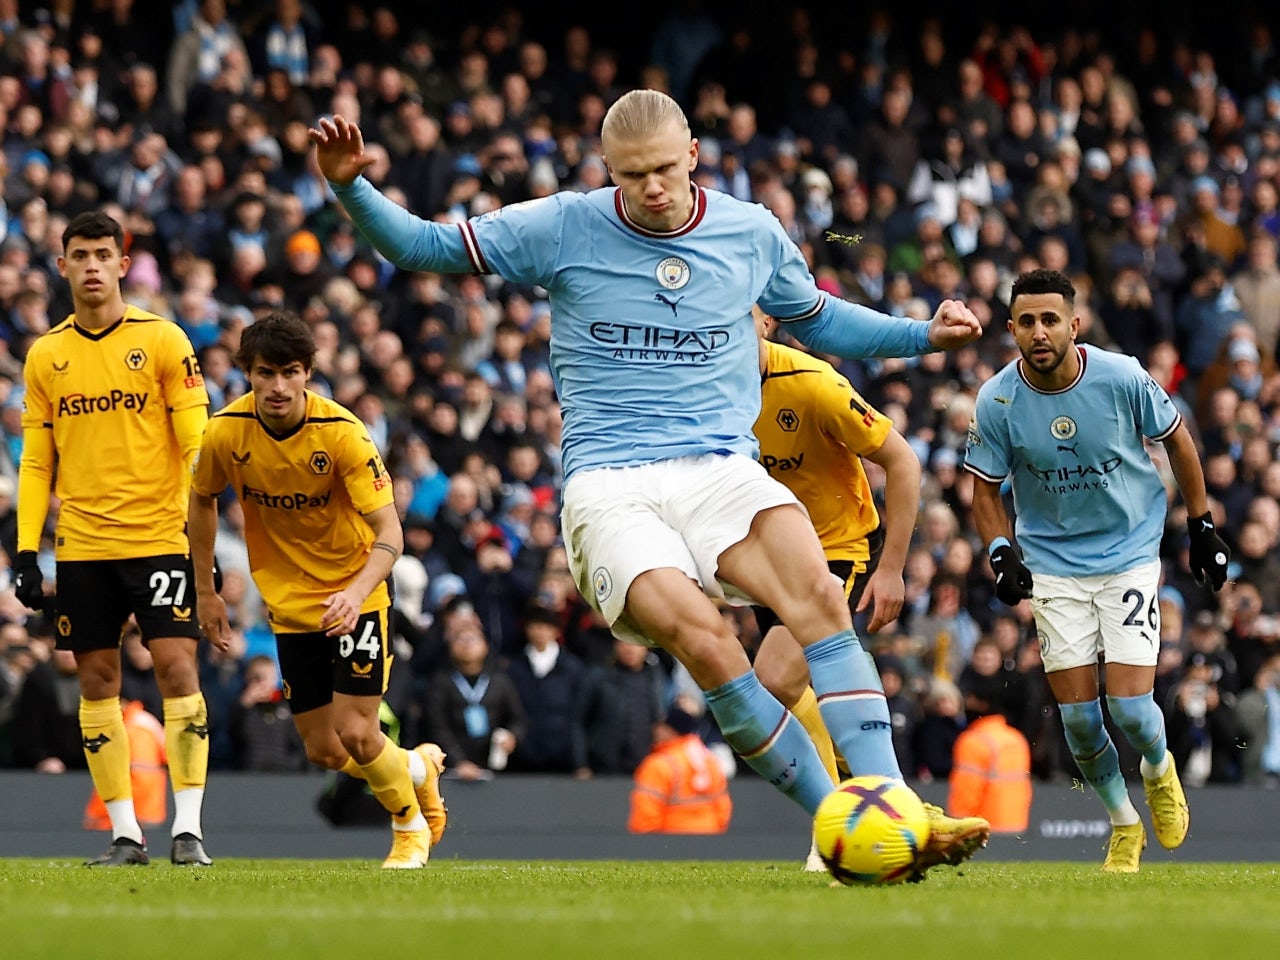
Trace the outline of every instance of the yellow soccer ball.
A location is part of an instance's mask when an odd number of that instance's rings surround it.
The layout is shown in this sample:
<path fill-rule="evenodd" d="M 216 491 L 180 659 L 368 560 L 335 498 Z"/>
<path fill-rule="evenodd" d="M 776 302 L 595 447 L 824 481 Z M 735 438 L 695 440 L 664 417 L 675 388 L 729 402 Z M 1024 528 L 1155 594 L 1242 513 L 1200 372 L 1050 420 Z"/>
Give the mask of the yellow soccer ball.
<path fill-rule="evenodd" d="M 845 885 L 902 883 L 912 875 L 917 856 L 929 839 L 929 821 L 921 798 L 901 780 L 880 776 L 862 776 L 845 780 L 820 803 L 814 819 L 814 834 L 818 852 L 834 878 Z"/>

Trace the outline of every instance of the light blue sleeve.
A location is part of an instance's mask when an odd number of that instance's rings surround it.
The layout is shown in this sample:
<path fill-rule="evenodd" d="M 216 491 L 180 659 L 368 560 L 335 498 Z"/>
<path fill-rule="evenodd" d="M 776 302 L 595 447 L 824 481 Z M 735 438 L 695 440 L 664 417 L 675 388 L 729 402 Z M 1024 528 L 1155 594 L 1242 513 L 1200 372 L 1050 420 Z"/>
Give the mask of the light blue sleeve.
<path fill-rule="evenodd" d="M 397 266 L 405 270 L 450 273 L 468 273 L 476 270 L 468 254 L 459 225 L 426 221 L 401 207 L 382 194 L 365 177 L 361 176 L 348 185 L 330 183 L 331 188 L 359 231 L 380 253 Z"/>
<path fill-rule="evenodd" d="M 496 274 L 518 283 L 551 286 L 562 245 L 562 237 L 569 226 L 570 216 L 582 220 L 581 194 L 561 193 L 546 197 L 507 205 L 472 219 L 463 226 L 464 241 L 471 243 L 472 236 L 480 272 Z M 575 221 L 575 228 L 585 234 L 587 227 Z"/>
<path fill-rule="evenodd" d="M 1182 416 L 1167 393 L 1135 360 L 1135 376 L 1129 379 L 1129 398 L 1138 421 L 1137 425 L 1143 435 L 1153 440 L 1164 440 L 1175 431 L 1182 421 Z"/>
<path fill-rule="evenodd" d="M 832 297 L 825 297 L 822 307 L 814 317 L 787 323 L 787 331 L 812 349 L 849 359 L 873 357 L 907 357 L 918 356 L 936 350 L 928 341 L 929 322 L 895 317 L 855 304 Z"/>
<path fill-rule="evenodd" d="M 967 434 L 964 467 L 977 476 L 992 482 L 1000 482 L 1009 475 L 1011 467 L 1008 432 L 1002 414 L 994 408 L 989 398 L 988 391 L 980 390 L 973 417 Z"/>

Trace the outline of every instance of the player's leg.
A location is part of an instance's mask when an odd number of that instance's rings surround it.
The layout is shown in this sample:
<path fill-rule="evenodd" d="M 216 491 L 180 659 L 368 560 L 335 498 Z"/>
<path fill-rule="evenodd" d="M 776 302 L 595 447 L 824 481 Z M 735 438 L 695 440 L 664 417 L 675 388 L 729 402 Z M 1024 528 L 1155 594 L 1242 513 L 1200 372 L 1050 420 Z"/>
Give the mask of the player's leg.
<path fill-rule="evenodd" d="M 410 754 L 383 734 L 379 718 L 380 706 L 389 681 L 391 665 L 387 608 L 361 614 L 352 633 L 328 640 L 335 653 L 332 662 L 332 691 L 331 720 L 341 745 L 358 765 L 374 796 L 391 815 L 394 840 L 392 850 L 383 865 L 388 868 L 416 868 L 426 865 L 433 837 L 422 812 L 410 770 Z"/>
<path fill-rule="evenodd" d="M 751 514 L 737 510 L 729 528 L 716 530 L 722 545 L 705 547 L 700 561 L 691 551 L 685 535 L 675 529 L 670 515 L 677 512 L 692 528 L 717 511 L 705 508 L 733 497 L 740 486 L 732 474 L 720 472 L 725 457 L 705 457 L 621 469 L 583 471 L 571 478 L 563 492 L 567 554 L 580 591 L 608 622 L 616 636 L 630 641 L 659 643 L 681 661 L 707 695 L 707 701 L 728 744 L 755 770 L 812 813 L 831 785 L 810 740 L 788 711 L 760 684 L 742 648 L 704 591 L 721 592 L 715 577 L 716 558 L 722 547 L 745 535 Z M 795 499 L 779 483 L 776 502 Z M 763 469 L 748 458 L 737 458 L 763 475 Z"/>
<path fill-rule="evenodd" d="M 129 613 L 111 561 L 59 561 L 57 572 L 58 591 L 55 624 L 57 647 L 74 653 L 80 689 L 79 717 L 84 751 L 94 787 L 106 806 L 113 838 L 107 852 L 88 863 L 93 866 L 116 866 L 149 863 L 143 833 L 134 808 L 131 778 L 131 754 L 120 701 L 121 670 L 119 649 L 120 631 Z"/>
<path fill-rule="evenodd" d="M 719 576 L 774 609 L 802 646 L 824 721 L 834 741 L 852 768 L 860 772 L 902 778 L 894 751 L 887 703 L 874 663 L 855 636 L 843 586 L 827 569 L 827 562 L 807 516 L 797 506 L 785 505 L 762 510 L 755 515 L 747 536 L 719 554 Z"/>
<path fill-rule="evenodd" d="M 201 816 L 208 771 L 209 735 L 207 706 L 199 687 L 197 648 L 200 634 L 191 601 L 194 578 L 190 558 L 181 554 L 125 561 L 120 564 L 121 574 L 129 591 L 131 606 L 143 641 L 151 653 L 157 685 L 163 699 L 164 727 L 169 776 L 174 798 L 171 862 L 186 866 L 207 866 L 213 864 L 204 849 Z"/>
<path fill-rule="evenodd" d="M 839 779 L 834 744 L 822 718 L 816 696 L 809 681 L 808 664 L 798 643 L 786 627 L 779 623 L 766 629 L 753 665 L 761 683 L 798 719 L 813 742 L 818 754 L 834 785 Z"/>
<path fill-rule="evenodd" d="M 1167 744 L 1163 712 L 1154 701 L 1153 688 L 1159 647 L 1160 621 L 1158 597 L 1160 566 L 1158 561 L 1114 576 L 1097 599 L 1103 634 L 1106 665 L 1107 706 L 1114 721 L 1141 757 L 1140 769 L 1156 835 L 1161 845 L 1171 850 L 1181 845 L 1189 829 L 1189 807 Z"/>
<path fill-rule="evenodd" d="M 639 634 L 657 643 L 683 663 L 702 690 L 726 742 L 761 776 L 813 814 L 821 800 L 832 790 L 832 783 L 803 727 L 759 681 L 737 639 L 729 632 L 718 610 L 688 575 L 677 569 L 666 567 L 647 571 L 632 580 L 627 596 L 626 621 L 638 628 Z"/>
<path fill-rule="evenodd" d="M 1094 789 L 1106 808 L 1112 824 L 1112 835 L 1103 869 L 1109 872 L 1137 872 L 1145 838 L 1141 820 L 1130 799 L 1119 764 L 1119 754 L 1105 726 L 1099 695 L 1096 663 L 1101 647 L 1100 625 L 1093 600 L 1103 577 L 1073 578 L 1036 575 L 1036 594 L 1032 602 L 1048 682 L 1058 703 L 1067 744 L 1083 777 Z"/>

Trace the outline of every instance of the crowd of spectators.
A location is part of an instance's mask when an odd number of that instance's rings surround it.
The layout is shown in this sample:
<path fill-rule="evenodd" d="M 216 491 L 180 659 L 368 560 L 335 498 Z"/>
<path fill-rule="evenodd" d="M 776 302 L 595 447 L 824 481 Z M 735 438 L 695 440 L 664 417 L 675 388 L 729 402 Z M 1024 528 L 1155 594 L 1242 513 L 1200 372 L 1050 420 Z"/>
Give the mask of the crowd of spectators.
<path fill-rule="evenodd" d="M 339 113 L 362 124 L 376 185 L 421 217 L 453 221 L 560 190 L 588 191 L 608 184 L 598 136 L 603 112 L 625 88 L 664 87 L 684 104 L 702 148 L 695 181 L 768 206 L 807 256 L 823 290 L 898 315 L 928 318 L 942 298 L 963 297 L 988 328 L 976 346 L 913 361 L 840 362 L 840 368 L 904 433 L 926 467 L 903 616 L 867 641 L 885 680 L 902 765 L 910 777 L 946 778 L 967 690 L 1003 673 L 1011 722 L 1029 737 L 1037 778 L 1073 776 L 1027 606 L 1002 607 L 970 518 L 963 445 L 978 385 L 1018 352 L 1005 332 L 1011 279 L 1034 265 L 1065 270 L 1076 282 L 1083 342 L 1136 355 L 1179 404 L 1201 446 L 1215 514 L 1236 555 L 1229 588 L 1214 596 L 1190 577 L 1183 512 L 1173 508 L 1166 533 L 1158 694 L 1185 784 L 1280 779 L 1280 378 L 1275 361 L 1280 322 L 1280 50 L 1266 20 L 1242 22 L 1237 45 L 1200 46 L 1194 35 L 971 21 L 960 33 L 937 19 L 870 10 L 855 23 L 823 20 L 814 4 L 748 18 L 709 15 L 691 3 L 613 49 L 598 16 L 547 33 L 513 4 L 442 34 L 401 5 L 350 4 L 322 21 L 306 0 L 186 0 L 165 11 L 127 0 L 35 6 L 0 0 L 0 546 L 13 556 L 23 359 L 30 342 L 71 311 L 55 262 L 67 217 L 100 206 L 127 225 L 132 257 L 125 298 L 181 324 L 197 349 L 215 411 L 247 388 L 230 360 L 240 331 L 266 311 L 293 309 L 313 327 L 318 347 L 313 386 L 362 418 L 392 473 L 407 546 L 395 569 L 397 666 L 385 705 L 404 742 L 423 737 L 444 744 L 456 775 L 483 779 L 500 770 L 629 775 L 650 749 L 652 729 L 678 691 L 696 694 L 686 674 L 661 653 L 617 643 L 576 593 L 558 526 L 560 412 L 549 368 L 550 309 L 544 292 L 476 276 L 404 275 L 354 233 L 316 169 L 305 132 L 318 114 Z M 240 510 L 227 498 L 218 543 L 236 645 L 226 654 L 201 645 L 215 769 L 303 769 L 280 696 L 272 640 L 245 561 Z M 20 608 L 0 568 L 0 765 L 54 772 L 81 765 L 73 663 L 54 647 L 48 623 Z M 125 697 L 158 707 L 144 647 L 126 642 Z M 504 737 L 476 735 L 464 719 L 475 698 Z M 725 608 L 746 646 L 759 641 L 750 612 Z M 46 579 L 54 576 L 51 535 L 40 553 Z M 454 679 L 484 672 L 484 689 Z"/>

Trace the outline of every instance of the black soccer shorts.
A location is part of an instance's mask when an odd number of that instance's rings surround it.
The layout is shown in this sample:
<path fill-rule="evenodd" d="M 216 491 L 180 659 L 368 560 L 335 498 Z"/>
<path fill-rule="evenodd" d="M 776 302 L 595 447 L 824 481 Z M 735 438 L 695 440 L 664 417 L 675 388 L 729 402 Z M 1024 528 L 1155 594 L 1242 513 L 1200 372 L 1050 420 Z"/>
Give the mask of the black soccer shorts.
<path fill-rule="evenodd" d="M 58 561 L 54 624 L 57 648 L 79 652 L 116 648 L 120 645 L 123 628 L 131 613 L 135 616 L 144 644 L 158 638 L 181 637 L 197 639 L 201 636 L 196 613 L 195 585 L 191 558 L 181 553 L 158 556 L 113 560 Z"/>
<path fill-rule="evenodd" d="M 331 704 L 334 692 L 347 695 L 382 697 L 389 681 L 391 661 L 388 645 L 388 608 L 360 615 L 352 633 L 331 638 L 323 632 L 276 634 L 277 645 L 284 696 L 294 716 Z"/>

